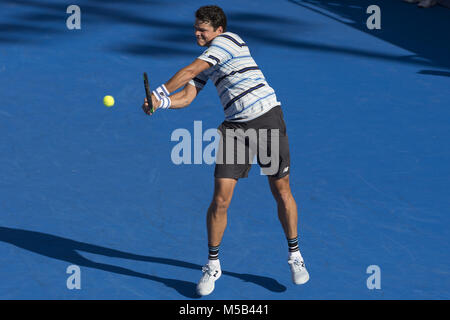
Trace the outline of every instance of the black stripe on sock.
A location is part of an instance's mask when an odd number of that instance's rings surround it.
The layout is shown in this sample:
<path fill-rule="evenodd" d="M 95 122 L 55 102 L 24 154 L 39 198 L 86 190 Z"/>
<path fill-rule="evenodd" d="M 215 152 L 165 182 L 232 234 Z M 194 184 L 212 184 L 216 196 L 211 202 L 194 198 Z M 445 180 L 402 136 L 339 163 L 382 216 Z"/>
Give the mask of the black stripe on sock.
<path fill-rule="evenodd" d="M 219 255 L 219 246 L 208 246 L 209 251 L 208 258 L 210 260 L 217 260 Z"/>
<path fill-rule="evenodd" d="M 288 242 L 289 252 L 294 252 L 299 250 L 298 241 L 298 237 L 290 239 L 287 239 Z"/>

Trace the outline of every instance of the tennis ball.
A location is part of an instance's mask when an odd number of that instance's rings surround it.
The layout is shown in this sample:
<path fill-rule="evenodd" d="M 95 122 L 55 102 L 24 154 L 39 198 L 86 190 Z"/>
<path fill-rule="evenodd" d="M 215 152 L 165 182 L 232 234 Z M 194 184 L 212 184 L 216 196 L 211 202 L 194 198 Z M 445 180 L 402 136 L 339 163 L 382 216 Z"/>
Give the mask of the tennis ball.
<path fill-rule="evenodd" d="M 115 102 L 113 97 L 109 95 L 108 95 L 104 97 L 103 100 L 104 105 L 108 107 L 112 107 L 113 106 Z"/>

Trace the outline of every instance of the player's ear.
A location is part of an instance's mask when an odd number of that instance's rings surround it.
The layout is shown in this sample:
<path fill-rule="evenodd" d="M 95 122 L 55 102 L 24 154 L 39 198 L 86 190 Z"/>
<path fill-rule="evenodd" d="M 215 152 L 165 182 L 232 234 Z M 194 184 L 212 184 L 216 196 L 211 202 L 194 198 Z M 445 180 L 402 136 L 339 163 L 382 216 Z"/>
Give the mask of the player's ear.
<path fill-rule="evenodd" d="M 224 32 L 223 28 L 224 27 L 220 26 L 216 29 L 217 32 L 222 33 Z"/>

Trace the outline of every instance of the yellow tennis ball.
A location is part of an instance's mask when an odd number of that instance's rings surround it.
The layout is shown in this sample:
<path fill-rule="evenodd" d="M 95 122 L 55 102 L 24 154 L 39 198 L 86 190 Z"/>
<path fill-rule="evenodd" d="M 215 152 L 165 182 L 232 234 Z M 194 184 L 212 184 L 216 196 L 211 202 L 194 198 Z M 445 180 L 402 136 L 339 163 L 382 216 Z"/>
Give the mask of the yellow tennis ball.
<path fill-rule="evenodd" d="M 104 97 L 103 100 L 104 105 L 108 107 L 112 107 L 113 106 L 115 102 L 113 97 L 109 95 L 108 95 Z"/>

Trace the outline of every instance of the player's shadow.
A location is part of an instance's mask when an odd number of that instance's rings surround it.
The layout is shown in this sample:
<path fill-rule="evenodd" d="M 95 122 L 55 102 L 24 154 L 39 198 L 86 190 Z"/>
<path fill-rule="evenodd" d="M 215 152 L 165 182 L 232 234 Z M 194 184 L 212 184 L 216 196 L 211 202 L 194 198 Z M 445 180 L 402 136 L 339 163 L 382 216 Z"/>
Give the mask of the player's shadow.
<path fill-rule="evenodd" d="M 67 262 L 83 267 L 93 268 L 109 272 L 141 278 L 162 283 L 169 287 L 174 289 L 180 294 L 190 299 L 201 298 L 196 293 L 196 284 L 192 282 L 155 276 L 142 273 L 118 266 L 107 264 L 94 262 L 82 256 L 79 252 L 85 252 L 110 257 L 163 264 L 197 270 L 201 270 L 202 266 L 197 264 L 179 260 L 167 258 L 139 255 L 77 241 L 61 237 L 39 232 L 4 227 L 0 227 L 0 241 L 5 242 L 26 250 L 48 257 Z M 243 274 L 222 270 L 223 275 L 235 277 L 247 282 L 253 283 L 273 292 L 284 292 L 287 288 L 274 279 L 267 277 L 248 274 Z"/>

